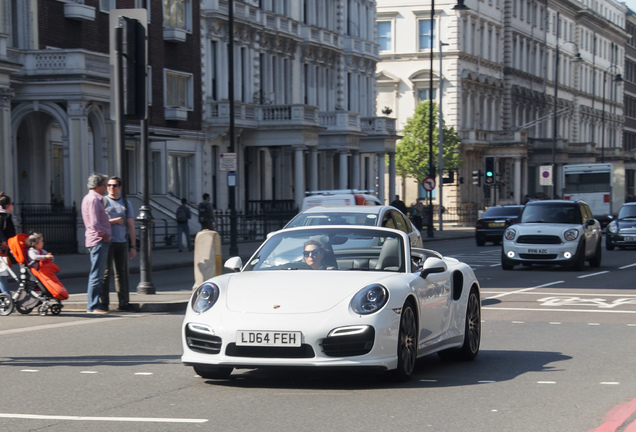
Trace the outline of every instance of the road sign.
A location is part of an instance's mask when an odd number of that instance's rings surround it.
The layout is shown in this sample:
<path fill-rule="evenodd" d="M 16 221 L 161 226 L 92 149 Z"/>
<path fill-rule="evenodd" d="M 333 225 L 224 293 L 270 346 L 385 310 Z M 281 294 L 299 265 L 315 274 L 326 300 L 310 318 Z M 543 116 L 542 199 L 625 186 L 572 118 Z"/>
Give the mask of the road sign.
<path fill-rule="evenodd" d="M 544 166 L 540 166 L 540 186 L 551 186 L 553 185 L 552 170 L 552 166 L 550 165 L 542 165 Z"/>
<path fill-rule="evenodd" d="M 436 184 L 435 179 L 431 177 L 426 177 L 422 182 L 423 188 L 427 191 L 432 191 L 435 187 Z"/>
<path fill-rule="evenodd" d="M 237 154 L 233 152 L 228 154 L 227 152 L 219 154 L 219 170 L 222 172 L 233 172 L 237 171 Z"/>

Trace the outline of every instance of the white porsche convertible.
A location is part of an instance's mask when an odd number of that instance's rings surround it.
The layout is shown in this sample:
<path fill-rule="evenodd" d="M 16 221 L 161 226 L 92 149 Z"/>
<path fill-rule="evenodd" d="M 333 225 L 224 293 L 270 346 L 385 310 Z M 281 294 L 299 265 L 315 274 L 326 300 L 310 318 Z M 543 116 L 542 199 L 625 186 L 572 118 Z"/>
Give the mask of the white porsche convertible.
<path fill-rule="evenodd" d="M 239 257 L 227 259 L 225 266 L 230 272 L 208 280 L 195 290 L 188 306 L 182 328 L 183 350 L 182 362 L 206 379 L 227 378 L 235 368 L 295 367 L 335 368 L 365 367 L 391 371 L 398 380 L 407 380 L 412 375 L 417 358 L 437 352 L 442 358 L 472 360 L 478 355 L 481 332 L 480 286 L 471 268 L 455 259 L 443 257 L 435 251 L 410 247 L 406 233 L 387 228 L 347 226 L 323 226 L 285 229 L 270 235 L 244 267 Z"/>

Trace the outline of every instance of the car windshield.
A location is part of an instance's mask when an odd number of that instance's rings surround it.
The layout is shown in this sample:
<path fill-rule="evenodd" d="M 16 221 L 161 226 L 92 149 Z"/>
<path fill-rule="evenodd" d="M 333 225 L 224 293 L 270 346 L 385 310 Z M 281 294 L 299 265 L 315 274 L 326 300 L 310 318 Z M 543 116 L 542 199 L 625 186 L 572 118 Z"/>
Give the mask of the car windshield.
<path fill-rule="evenodd" d="M 483 213 L 482 217 L 486 218 L 497 217 L 507 218 L 508 217 L 517 217 L 521 211 L 522 207 L 490 207 Z"/>
<path fill-rule="evenodd" d="M 300 214 L 290 221 L 286 228 L 306 226 L 329 225 L 354 225 L 377 226 L 378 216 L 377 214 L 342 212 L 322 212 L 320 213 L 304 213 Z"/>
<path fill-rule="evenodd" d="M 242 271 L 285 270 L 350 270 L 403 272 L 405 268 L 405 258 L 404 243 L 400 233 L 388 230 L 345 228 L 322 228 L 318 229 L 284 230 L 272 235 L 257 252 Z"/>
<path fill-rule="evenodd" d="M 581 214 L 576 205 L 568 203 L 551 203 L 549 204 L 544 204 L 526 205 L 520 217 L 520 223 L 553 223 L 576 224 L 581 224 Z"/>
<path fill-rule="evenodd" d="M 618 215 L 618 219 L 636 218 L 636 205 L 623 205 L 619 211 Z"/>

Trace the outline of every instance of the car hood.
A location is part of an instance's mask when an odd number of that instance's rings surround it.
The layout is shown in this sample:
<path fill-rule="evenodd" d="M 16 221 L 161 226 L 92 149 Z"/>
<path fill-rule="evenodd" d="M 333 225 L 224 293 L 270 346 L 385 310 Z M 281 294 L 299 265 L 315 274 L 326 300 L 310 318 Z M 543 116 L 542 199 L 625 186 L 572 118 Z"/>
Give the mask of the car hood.
<path fill-rule="evenodd" d="M 636 218 L 625 218 L 627 219 L 622 219 L 616 220 L 619 230 L 623 231 L 632 232 L 636 232 Z"/>
<path fill-rule="evenodd" d="M 261 271 L 237 273 L 229 277 L 227 281 L 225 294 L 227 307 L 230 311 L 245 313 L 275 313 L 279 315 L 282 313 L 299 314 L 323 312 L 350 298 L 357 292 L 368 284 L 381 281 L 382 279 L 394 277 L 397 273 L 389 274 L 377 272 L 299 270 L 285 270 L 281 271 Z"/>

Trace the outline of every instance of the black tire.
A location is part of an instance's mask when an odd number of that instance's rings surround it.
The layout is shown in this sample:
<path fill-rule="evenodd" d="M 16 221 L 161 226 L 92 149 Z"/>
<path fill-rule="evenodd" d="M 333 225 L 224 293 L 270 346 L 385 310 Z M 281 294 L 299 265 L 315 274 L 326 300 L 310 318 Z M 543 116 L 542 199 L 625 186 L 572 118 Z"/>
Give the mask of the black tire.
<path fill-rule="evenodd" d="M 52 315 L 58 315 L 61 313 L 62 305 L 58 304 L 54 304 L 50 306 L 50 311 Z"/>
<path fill-rule="evenodd" d="M 397 352 L 398 364 L 397 368 L 394 372 L 394 377 L 397 381 L 404 382 L 409 380 L 415 368 L 417 357 L 418 334 L 416 317 L 411 304 L 405 304 L 402 311 L 398 336 Z"/>
<path fill-rule="evenodd" d="M 468 299 L 465 320 L 464 342 L 461 347 L 438 352 L 439 357 L 445 360 L 457 360 L 470 361 L 475 359 L 479 352 L 481 336 L 481 308 L 480 299 L 477 290 L 473 288 L 470 293 Z"/>
<path fill-rule="evenodd" d="M 200 365 L 196 366 L 193 366 L 195 373 L 205 379 L 225 379 L 229 377 L 233 370 L 233 367 L 223 367 L 209 366 Z"/>
<path fill-rule="evenodd" d="M 476 245 L 479 247 L 481 247 L 485 245 L 485 240 L 477 238 L 476 239 Z"/>
<path fill-rule="evenodd" d="M 501 258 L 501 265 L 503 270 L 513 270 L 514 266 L 514 263 L 506 257 L 502 249 Z"/>
<path fill-rule="evenodd" d="M 615 248 L 614 244 L 611 241 L 607 236 L 606 238 L 606 249 L 609 251 L 613 251 Z"/>
<path fill-rule="evenodd" d="M 49 310 L 49 306 L 45 304 L 41 304 L 38 308 L 38 314 L 41 316 L 46 316 Z"/>
<path fill-rule="evenodd" d="M 25 315 L 30 313 L 33 309 L 33 307 L 29 308 L 27 308 L 23 307 L 18 304 L 16 304 L 16 309 L 20 314 L 24 314 Z"/>
<path fill-rule="evenodd" d="M 5 316 L 9 315 L 13 312 L 14 308 L 14 303 L 10 295 L 5 293 L 0 293 L 0 316 Z"/>
<path fill-rule="evenodd" d="M 577 251 L 577 253 L 573 261 L 573 265 L 572 266 L 575 271 L 583 271 L 585 267 L 585 245 L 582 241 Z"/>
<path fill-rule="evenodd" d="M 589 260 L 589 263 L 592 268 L 596 268 L 600 267 L 602 259 L 602 244 L 601 246 L 602 241 L 599 241 L 596 248 L 595 254 L 593 258 Z"/>

